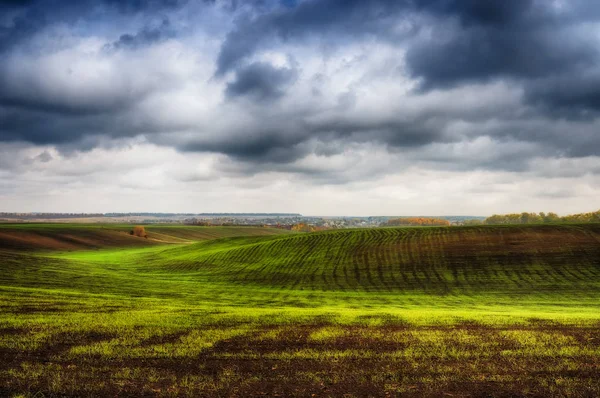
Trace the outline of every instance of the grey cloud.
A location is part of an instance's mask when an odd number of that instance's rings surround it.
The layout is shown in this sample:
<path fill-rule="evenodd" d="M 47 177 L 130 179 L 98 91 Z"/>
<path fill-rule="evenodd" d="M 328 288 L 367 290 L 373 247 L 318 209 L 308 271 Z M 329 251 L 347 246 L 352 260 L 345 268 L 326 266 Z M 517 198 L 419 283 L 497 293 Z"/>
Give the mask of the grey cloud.
<path fill-rule="evenodd" d="M 77 117 L 110 113 L 111 118 L 144 96 L 144 92 L 133 93 L 129 96 L 125 93 L 109 93 L 105 95 L 91 94 L 86 97 L 83 92 L 87 88 L 81 87 L 82 91 L 72 98 L 67 96 L 53 96 L 51 92 L 39 92 L 37 88 L 33 87 L 21 91 L 9 89 L 0 79 L 0 106 L 10 109 L 18 109 L 39 112 L 38 117 L 45 115 L 45 121 L 52 117 L 52 113 L 66 116 Z M 12 111 L 10 117 L 0 119 L 9 126 L 15 126 L 23 121 L 25 115 Z"/>
<path fill-rule="evenodd" d="M 577 196 L 578 194 L 577 192 L 571 189 L 557 189 L 553 190 L 549 190 L 537 191 L 536 196 L 541 198 L 556 199 L 569 198 Z"/>
<path fill-rule="evenodd" d="M 461 25 L 455 26 L 440 25 L 433 28 L 431 35 L 424 39 L 418 40 L 409 48 L 407 55 L 407 64 L 412 76 L 422 78 L 425 87 L 445 87 L 467 81 L 479 81 L 502 77 L 515 78 L 537 78 L 559 73 L 585 65 L 592 65 L 598 61 L 597 48 L 594 43 L 576 31 L 576 27 L 557 11 L 551 10 L 548 2 L 521 1 L 504 1 L 476 2 L 481 5 L 475 8 L 489 9 L 490 12 L 475 13 L 467 11 L 469 7 L 457 8 L 457 17 L 465 22 Z M 474 1 L 465 1 L 466 6 Z M 504 12 L 496 12 L 499 8 Z"/>
<path fill-rule="evenodd" d="M 531 80 L 556 77 L 559 81 L 550 85 L 560 84 L 560 76 L 585 70 L 596 70 L 600 62 L 597 41 L 582 29 L 581 22 L 597 22 L 600 17 L 600 7 L 583 0 L 563 3 L 562 7 L 554 6 L 552 2 L 531 0 L 459 0 L 349 1 L 333 0 L 315 1 L 307 0 L 294 8 L 265 13 L 253 19 L 244 20 L 227 36 L 217 60 L 217 74 L 222 75 L 229 71 L 243 67 L 245 61 L 262 48 L 275 45 L 279 42 L 293 42 L 319 35 L 329 42 L 340 42 L 374 36 L 378 39 L 406 48 L 406 69 L 415 78 L 420 79 L 422 89 L 443 89 L 467 83 L 504 79 L 518 80 L 527 87 Z M 560 105 L 561 99 L 549 91 L 547 100 L 540 97 L 544 92 L 531 88 L 534 92 L 525 99 L 536 99 L 532 103 L 542 102 L 549 106 Z M 597 110 L 599 105 L 588 94 L 581 98 L 582 106 Z M 409 20 L 412 29 L 398 33 L 398 23 Z M 566 97 L 578 95 L 576 91 Z"/>
<path fill-rule="evenodd" d="M 268 63 L 256 62 L 239 69 L 236 73 L 235 80 L 227 84 L 226 93 L 228 97 L 248 96 L 258 100 L 273 100 L 281 97 L 284 93 L 284 88 L 294 82 L 297 76 L 297 72 L 294 68 L 283 67 L 277 68 Z"/>
<path fill-rule="evenodd" d="M 55 82 L 48 76 L 45 81 L 41 81 L 37 73 L 43 73 L 43 67 L 39 66 L 25 73 L 14 74 L 0 73 L 0 140 L 23 140 L 38 143 L 64 143 L 79 137 L 96 134 L 121 135 L 131 135 L 126 129 L 131 122 L 123 123 L 123 115 L 133 106 L 144 99 L 152 87 L 145 83 L 133 83 L 124 76 L 109 75 L 106 80 L 95 78 L 92 82 L 79 81 L 74 78 L 56 78 Z"/>
<path fill-rule="evenodd" d="M 415 2 L 417 9 L 426 10 L 434 14 L 443 15 L 455 15 L 466 25 L 476 24 L 477 25 L 504 25 L 514 20 L 519 18 L 531 8 L 534 0 L 514 0 L 492 1 L 468 0 L 424 0 Z"/>
<path fill-rule="evenodd" d="M 531 82 L 526 85 L 526 97 L 528 101 L 548 109 L 561 117 L 574 118 L 592 118 L 596 117 L 595 113 L 600 110 L 600 74 L 596 70 L 590 72 L 585 70 L 571 73 L 565 73 L 558 76 L 546 79 L 538 79 Z"/>
<path fill-rule="evenodd" d="M 407 0 L 378 0 L 374 1 L 346 0 L 325 0 L 319 1 L 309 0 L 300 3 L 297 7 L 273 12 L 261 15 L 254 19 L 241 21 L 237 28 L 228 34 L 217 60 L 217 74 L 221 75 L 237 67 L 241 66 L 245 58 L 249 57 L 258 49 L 276 39 L 286 41 L 293 41 L 313 35 L 325 34 L 338 35 L 360 36 L 366 33 L 386 33 L 395 37 L 399 36 L 390 33 L 390 27 L 397 24 L 400 11 L 406 10 Z"/>
<path fill-rule="evenodd" d="M 275 39 L 286 41 L 297 41 L 312 35 L 325 35 L 329 41 L 361 38 L 370 34 L 377 35 L 378 39 L 398 43 L 425 28 L 443 24 L 431 19 L 415 18 L 415 14 L 432 17 L 441 20 L 458 20 L 460 24 L 459 33 L 455 37 L 473 42 L 463 46 L 462 52 L 472 57 L 485 57 L 489 55 L 477 52 L 498 43 L 506 46 L 516 35 L 536 43 L 536 39 L 528 37 L 537 32 L 539 27 L 555 27 L 545 7 L 535 6 L 534 0 L 492 0 L 488 1 L 470 0 L 385 0 L 363 1 L 324 0 L 320 1 L 308 0 L 293 8 L 263 14 L 253 19 L 243 21 L 227 36 L 217 62 L 217 72 L 222 74 L 240 65 L 244 59 Z M 448 55 L 457 61 L 463 54 L 452 54 L 450 49 L 457 49 L 458 44 L 446 38 L 447 47 L 441 46 L 438 50 L 448 49 Z M 436 45 L 441 32 L 434 29 L 432 42 L 420 43 L 425 47 Z M 416 67 L 415 73 L 421 76 L 435 78 L 435 71 L 421 71 Z M 414 29 L 398 30 L 398 23 L 409 20 Z M 506 51 L 517 51 L 518 43 L 514 43 Z M 481 59 L 479 64 L 492 64 L 489 60 Z M 416 48 L 414 58 L 425 49 Z M 515 59 L 506 59 L 500 64 L 515 62 Z"/>
<path fill-rule="evenodd" d="M 116 139 L 127 136 L 131 137 L 149 131 L 143 126 L 138 126 L 126 117 L 112 114 L 109 118 L 105 115 L 56 115 L 35 111 L 26 111 L 18 109 L 11 109 L 7 110 L 0 107 L 0 142 L 27 142 L 39 145 L 57 145 L 67 151 L 72 149 L 89 150 L 94 148 L 105 137 Z"/>
<path fill-rule="evenodd" d="M 501 121 L 486 129 L 482 129 L 480 135 L 486 135 L 494 138 L 501 142 L 517 142 L 525 144 L 538 144 L 537 156 L 558 157 L 575 157 L 600 156 L 600 136 L 596 133 L 600 127 L 599 121 L 572 119 L 564 119 L 560 121 L 538 115 L 527 118 Z"/>
<path fill-rule="evenodd" d="M 600 101 L 596 93 L 600 81 L 596 72 L 600 63 L 600 48 L 584 23 L 598 23 L 600 19 L 600 6 L 584 1 L 564 2 L 562 8 L 554 8 L 551 2 L 530 0 L 492 1 L 470 1 L 447 1 L 446 5 L 454 3 L 452 7 L 445 7 L 451 16 L 454 12 L 460 23 L 456 25 L 437 25 L 432 28 L 432 34 L 414 41 L 409 45 L 406 57 L 408 70 L 412 76 L 421 80 L 421 88 L 426 90 L 444 88 L 472 82 L 484 82 L 496 79 L 508 79 L 523 85 L 525 102 L 539 108 L 540 112 L 550 118 L 593 118 L 600 109 Z"/>
<path fill-rule="evenodd" d="M 61 66 L 50 58 L 50 65 L 41 64 L 39 56 L 47 55 L 48 51 L 37 44 L 30 48 L 24 43 L 49 25 L 56 24 L 74 25 L 81 20 L 97 23 L 96 19 L 110 21 L 114 11 L 127 14 L 151 10 L 156 13 L 182 6 L 186 2 L 173 0 L 147 1 L 125 1 L 105 0 L 100 2 L 86 1 L 77 2 L 51 0 L 47 1 L 11 2 L 6 6 L 14 10 L 3 25 L 0 19 L 0 105 L 8 110 L 12 115 L 2 118 L 3 127 L 15 124 L 22 115 L 14 115 L 13 109 L 21 109 L 27 112 L 44 112 L 49 119 L 56 115 L 77 117 L 98 114 L 117 114 L 144 98 L 151 88 L 132 81 L 131 70 L 127 71 L 122 65 L 114 65 L 114 70 L 107 70 L 106 65 L 100 65 L 96 71 L 89 71 L 90 64 L 77 65 L 77 59 L 89 59 L 89 54 L 81 52 L 69 55 L 63 54 Z M 109 48 L 135 48 L 171 37 L 175 34 L 166 20 L 158 26 L 149 26 L 134 34 L 124 34 Z"/>
<path fill-rule="evenodd" d="M 434 118 L 407 121 L 397 120 L 381 120 L 367 121 L 360 118 L 334 117 L 318 122 L 310 122 L 304 119 L 302 115 L 284 114 L 263 120 L 258 118 L 240 132 L 230 132 L 222 138 L 218 135 L 181 141 L 176 146 L 182 151 L 223 153 L 240 161 L 253 162 L 259 165 L 269 163 L 283 165 L 290 164 L 312 153 L 328 156 L 336 155 L 343 152 L 346 145 L 376 143 L 387 147 L 393 151 L 399 149 L 418 149 L 434 143 L 448 143 L 460 140 L 444 131 L 444 123 Z"/>
<path fill-rule="evenodd" d="M 131 13 L 150 10 L 161 10 L 179 8 L 189 3 L 189 0 L 101 0 L 105 3 L 115 7 L 122 12 Z"/>
<path fill-rule="evenodd" d="M 202 141 L 195 140 L 191 142 L 182 142 L 177 148 L 183 151 L 202 152 L 212 152 L 223 153 L 231 157 L 241 160 L 258 162 L 289 163 L 303 156 L 307 153 L 304 143 L 306 137 L 300 135 L 286 134 L 281 134 L 276 131 L 262 131 L 258 130 L 254 134 L 251 132 L 233 137 L 230 136 L 223 139 L 212 137 L 206 140 Z"/>
<path fill-rule="evenodd" d="M 340 141 L 348 143 L 376 143 L 386 146 L 392 150 L 396 148 L 418 148 L 436 142 L 447 142 L 451 139 L 446 136 L 443 130 L 434 128 L 432 122 L 422 121 L 380 120 L 372 122 L 353 120 L 345 120 L 340 118 L 319 123 L 306 123 L 305 127 L 309 132 L 307 137 L 315 137 L 325 144 L 330 143 L 335 143 Z"/>
<path fill-rule="evenodd" d="M 34 2 L 36 0 L 3 0 L 1 1 L 0 2 L 0 7 L 21 7 L 26 6 Z"/>
<path fill-rule="evenodd" d="M 168 19 L 164 19 L 161 25 L 157 27 L 147 27 L 134 34 L 124 34 L 119 37 L 119 40 L 114 42 L 111 47 L 115 49 L 131 48 L 135 49 L 165 40 L 176 36 L 175 32 L 171 27 Z"/>
<path fill-rule="evenodd" d="M 42 163 L 47 163 L 53 160 L 53 156 L 46 150 L 41 153 L 33 158 L 33 160 L 38 161 Z"/>
<path fill-rule="evenodd" d="M 82 0 L 78 1 L 62 0 L 42 0 L 16 1 L 3 1 L 0 5 L 0 11 L 12 16 L 8 21 L 0 21 L 0 52 L 20 46 L 24 41 L 52 24 L 64 23 L 73 24 L 82 19 L 91 18 L 92 22 L 96 18 L 105 18 L 112 13 L 123 15 L 130 15 L 144 12 L 159 13 L 183 7 L 187 4 L 189 0 L 151 0 L 147 1 L 137 0 Z"/>

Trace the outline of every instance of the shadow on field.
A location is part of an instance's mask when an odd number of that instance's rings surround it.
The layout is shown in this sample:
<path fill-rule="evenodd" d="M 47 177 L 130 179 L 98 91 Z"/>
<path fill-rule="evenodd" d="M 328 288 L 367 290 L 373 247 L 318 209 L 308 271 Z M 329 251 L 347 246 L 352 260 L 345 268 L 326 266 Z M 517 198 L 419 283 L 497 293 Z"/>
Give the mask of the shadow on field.
<path fill-rule="evenodd" d="M 138 354 L 116 358 L 99 355 L 73 355 L 70 348 L 107 341 L 117 337 L 111 333 L 58 333 L 51 336 L 42 348 L 29 351 L 1 350 L 2 395 L 42 393 L 44 397 L 109 396 L 226 396 L 237 397 L 260 396 L 398 396 L 421 397 L 456 396 L 465 397 L 546 397 L 551 396 L 596 397 L 600 392 L 599 328 L 527 326 L 505 328 L 487 327 L 470 324 L 455 326 L 408 327 L 404 325 L 370 326 L 324 325 L 256 326 L 244 333 L 221 339 L 196 354 L 168 356 L 182 346 L 197 329 L 187 329 L 139 340 L 132 350 L 143 349 Z M 27 329 L 5 328 L 0 330 L 3 336 L 28 334 Z M 228 332 L 227 328 L 202 330 L 206 332 Z"/>

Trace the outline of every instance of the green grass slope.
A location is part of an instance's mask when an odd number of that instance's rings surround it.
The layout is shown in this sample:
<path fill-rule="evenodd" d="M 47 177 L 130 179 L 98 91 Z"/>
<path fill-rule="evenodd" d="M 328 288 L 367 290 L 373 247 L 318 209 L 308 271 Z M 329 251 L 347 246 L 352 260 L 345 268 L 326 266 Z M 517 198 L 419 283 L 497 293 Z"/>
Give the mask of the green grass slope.
<path fill-rule="evenodd" d="M 600 302 L 600 225 L 491 226 L 451 228 L 394 228 L 332 231 L 318 233 L 275 236 L 249 236 L 215 239 L 196 243 L 110 248 L 103 250 L 52 251 L 0 250 L 0 289 L 10 290 L 21 289 L 34 292 L 50 290 L 80 294 L 106 294 L 137 298 L 145 297 L 167 299 L 178 305 L 225 306 L 263 308 L 329 308 L 336 311 L 348 309 L 397 309 L 405 306 L 462 309 L 474 306 L 494 306 L 498 309 L 520 306 L 530 313 L 540 312 L 539 305 L 550 305 L 568 315 L 574 311 L 588 315 L 597 310 Z M 189 228 L 172 228 L 189 233 Z M 226 233 L 232 235 L 239 233 L 234 229 Z M 260 232 L 252 229 L 243 229 L 247 232 Z M 145 242 L 144 238 L 130 238 Z"/>
<path fill-rule="evenodd" d="M 492 226 L 453 228 L 399 228 L 337 231 L 280 237 L 260 238 L 242 238 L 214 241 L 170 249 L 147 256 L 143 261 L 145 265 L 162 269 L 166 272 L 184 272 L 206 277 L 212 280 L 267 287 L 318 290 L 386 292 L 418 291 L 435 294 L 487 292 L 497 293 L 532 292 L 543 293 L 568 292 L 582 294 L 600 292 L 600 225 L 541 225 L 537 226 Z"/>

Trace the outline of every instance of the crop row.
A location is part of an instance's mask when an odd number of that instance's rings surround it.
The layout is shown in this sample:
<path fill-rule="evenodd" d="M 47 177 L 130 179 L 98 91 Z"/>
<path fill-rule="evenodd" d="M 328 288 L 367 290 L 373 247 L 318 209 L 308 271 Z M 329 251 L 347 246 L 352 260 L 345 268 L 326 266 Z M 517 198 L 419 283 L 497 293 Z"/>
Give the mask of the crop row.
<path fill-rule="evenodd" d="M 584 292 L 598 286 L 600 278 L 600 226 L 536 226 L 530 227 L 426 228 L 399 228 L 339 231 L 263 239 L 255 238 L 195 245 L 172 251 L 167 250 L 154 262 L 170 271 L 181 271 L 208 275 L 214 279 L 284 288 L 307 289 L 384 291 L 420 290 L 432 293 L 447 294 L 457 290 L 518 290 L 537 289 L 542 291 L 565 290 Z"/>

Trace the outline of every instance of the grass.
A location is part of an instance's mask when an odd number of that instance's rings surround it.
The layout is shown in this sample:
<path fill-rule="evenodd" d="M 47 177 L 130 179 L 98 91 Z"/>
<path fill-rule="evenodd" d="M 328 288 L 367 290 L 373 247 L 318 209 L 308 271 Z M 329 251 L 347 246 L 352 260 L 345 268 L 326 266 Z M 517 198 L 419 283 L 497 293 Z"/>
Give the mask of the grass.
<path fill-rule="evenodd" d="M 392 228 L 281 235 L 282 231 L 241 227 L 146 227 L 152 239 L 131 241 L 126 226 L 110 227 L 115 240 L 100 250 L 83 250 L 87 245 L 38 247 L 33 252 L 29 245 L 0 244 L 0 396 L 250 396 L 254 395 L 315 396 L 553 396 L 594 397 L 600 395 L 600 235 L 600 225 L 580 225 L 455 227 L 451 228 Z M 43 235 L 59 240 L 66 235 L 83 236 L 99 245 L 105 237 L 102 225 L 76 226 L 17 225 L 0 227 L 0 233 Z"/>
<path fill-rule="evenodd" d="M 280 229 L 249 226 L 229 227 L 215 227 L 172 225 L 156 225 L 144 226 L 148 235 L 148 239 L 140 239 L 129 234 L 134 226 L 129 224 L 70 224 L 60 223 L 52 224 L 48 223 L 0 224 L 0 249 L 23 250 L 72 250 L 141 247 L 166 244 L 183 244 L 221 238 L 243 236 L 265 236 L 285 234 L 290 234 L 290 231 Z"/>

